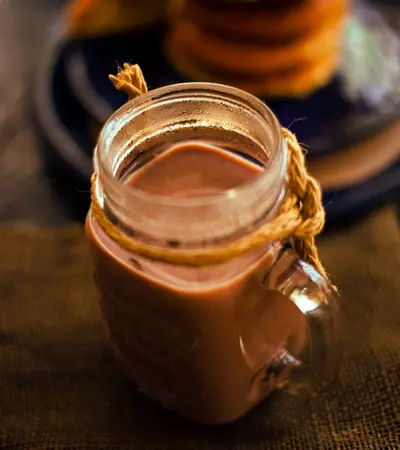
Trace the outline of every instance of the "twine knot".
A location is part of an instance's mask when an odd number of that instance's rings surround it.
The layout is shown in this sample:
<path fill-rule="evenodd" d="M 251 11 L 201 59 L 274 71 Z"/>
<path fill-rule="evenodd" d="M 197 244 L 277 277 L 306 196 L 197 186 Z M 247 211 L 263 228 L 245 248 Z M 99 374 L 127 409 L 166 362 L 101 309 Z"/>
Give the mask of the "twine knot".
<path fill-rule="evenodd" d="M 319 259 L 316 245 L 315 244 L 315 238 L 323 229 L 325 222 L 325 211 L 322 205 L 322 192 L 319 183 L 307 172 L 306 167 L 305 155 L 294 134 L 283 127 L 281 130 L 287 144 L 289 153 L 288 170 L 288 188 L 296 201 L 296 207 L 302 220 L 297 227 L 292 242 L 293 246 L 297 253 L 313 265 L 321 274 L 325 275 L 325 271 Z"/>
<path fill-rule="evenodd" d="M 97 201 L 94 186 L 96 179 L 96 173 L 92 177 L 92 212 L 96 219 L 107 234 L 124 248 L 132 252 L 148 258 L 160 261 L 190 266 L 203 266 L 221 263 L 273 241 L 289 239 L 293 247 L 302 259 L 314 266 L 323 276 L 327 275 L 320 261 L 314 238 L 322 231 L 325 221 L 325 213 L 322 203 L 322 193 L 319 184 L 307 171 L 304 153 L 294 134 L 282 127 L 282 134 L 287 144 L 288 156 L 287 191 L 277 216 L 263 225 L 258 229 L 238 240 L 223 246 L 193 250 L 155 247 L 127 236 L 108 220 Z M 146 92 L 147 88 L 141 69 L 137 64 L 133 66 L 125 63 L 123 67 L 116 76 L 110 75 L 110 79 L 118 90 L 124 91 L 128 96 L 130 100 Z"/>
<path fill-rule="evenodd" d="M 141 68 L 137 65 L 131 65 L 127 63 L 124 63 L 123 68 L 124 69 L 120 68 L 118 74 L 115 76 L 111 74 L 109 78 L 117 90 L 125 92 L 127 94 L 129 101 L 144 93 L 148 92 L 147 86 Z"/>

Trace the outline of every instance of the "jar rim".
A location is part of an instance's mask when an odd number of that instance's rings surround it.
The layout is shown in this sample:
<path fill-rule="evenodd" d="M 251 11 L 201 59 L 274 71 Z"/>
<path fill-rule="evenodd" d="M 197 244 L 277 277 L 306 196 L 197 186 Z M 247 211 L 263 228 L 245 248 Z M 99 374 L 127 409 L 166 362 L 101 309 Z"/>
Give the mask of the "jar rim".
<path fill-rule="evenodd" d="M 200 82 L 187 82 L 168 85 L 155 89 L 141 95 L 125 104 L 113 113 L 104 125 L 100 133 L 93 157 L 95 170 L 98 174 L 96 185 L 96 192 L 99 193 L 99 182 L 115 193 L 122 193 L 127 200 L 139 199 L 155 205 L 188 208 L 214 204 L 239 195 L 244 195 L 253 188 L 255 184 L 276 181 L 271 178 L 271 174 L 275 174 L 275 178 L 282 178 L 286 172 L 286 162 L 287 157 L 286 144 L 283 138 L 278 120 L 269 107 L 263 102 L 254 96 L 238 88 L 216 83 Z M 269 170 L 262 171 L 248 182 L 239 186 L 215 194 L 193 197 L 168 197 L 161 195 L 147 192 L 120 182 L 113 172 L 110 166 L 104 159 L 107 154 L 106 150 L 111 147 L 118 131 L 140 114 L 144 113 L 147 109 L 158 105 L 162 102 L 174 98 L 184 98 L 191 95 L 195 98 L 206 96 L 239 102 L 245 107 L 249 108 L 261 118 L 268 126 L 273 135 L 274 144 L 271 150 L 271 157 L 269 161 Z"/>

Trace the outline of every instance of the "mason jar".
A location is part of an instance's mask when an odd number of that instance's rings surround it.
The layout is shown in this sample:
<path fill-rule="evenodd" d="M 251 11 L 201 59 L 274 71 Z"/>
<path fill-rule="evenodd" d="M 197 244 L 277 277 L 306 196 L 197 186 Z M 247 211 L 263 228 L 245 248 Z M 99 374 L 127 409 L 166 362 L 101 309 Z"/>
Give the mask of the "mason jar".
<path fill-rule="evenodd" d="M 87 215 L 86 228 L 92 251 L 95 277 L 100 295 L 101 307 L 116 354 L 141 392 L 159 402 L 165 407 L 199 423 L 222 424 L 234 421 L 261 402 L 272 392 L 307 374 L 311 386 L 327 383 L 336 376 L 340 365 L 337 320 L 337 298 L 329 282 L 310 265 L 299 259 L 286 240 L 267 242 L 240 255 L 210 264 L 173 263 L 130 251 L 102 226 L 92 208 Z M 235 243 L 275 218 L 286 194 L 288 150 L 277 119 L 263 103 L 251 95 L 231 87 L 206 83 L 186 83 L 161 88 L 142 95 L 123 106 L 109 119 L 102 130 L 94 154 L 95 178 L 93 195 L 104 216 L 121 235 L 158 250 L 181 249 L 208 251 Z"/>

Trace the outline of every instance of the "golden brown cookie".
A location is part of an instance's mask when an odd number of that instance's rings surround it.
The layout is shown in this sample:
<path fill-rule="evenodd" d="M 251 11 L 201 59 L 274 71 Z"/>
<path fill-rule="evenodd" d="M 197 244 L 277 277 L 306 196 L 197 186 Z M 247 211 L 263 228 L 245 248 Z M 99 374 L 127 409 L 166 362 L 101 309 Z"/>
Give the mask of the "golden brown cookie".
<path fill-rule="evenodd" d="M 211 68 L 222 72 L 231 73 L 232 77 L 249 75 L 253 77 L 267 77 L 271 73 L 281 72 L 293 67 L 306 66 L 317 59 L 323 58 L 327 54 L 336 54 L 340 49 L 340 38 L 342 31 L 341 24 L 319 30 L 315 33 L 308 34 L 301 38 L 279 45 L 275 44 L 267 45 L 243 43 L 217 37 L 207 33 L 195 24 L 187 20 L 182 20 L 175 23 L 171 28 L 170 39 L 175 42 L 175 47 L 179 47 L 199 66 L 204 66 L 205 70 Z"/>
<path fill-rule="evenodd" d="M 171 37 L 167 41 L 166 50 L 171 62 L 182 75 L 194 81 L 201 81 L 221 83 L 238 87 L 260 97 L 304 97 L 328 83 L 340 63 L 340 52 L 334 52 L 328 53 L 304 65 L 280 72 L 272 71 L 262 76 L 249 75 L 235 78 L 231 74 L 213 69 L 206 69 L 204 64 L 200 64 L 192 59 L 190 54 L 175 41 Z"/>
<path fill-rule="evenodd" d="M 67 6 L 65 12 L 65 17 L 68 33 L 73 36 L 90 36 L 122 32 L 157 21 L 165 16 L 166 0 L 147 0 L 143 3 L 130 0 L 72 0 Z"/>
<path fill-rule="evenodd" d="M 283 2 L 285 7 L 278 8 L 269 6 L 269 1 L 252 3 L 236 4 L 225 4 L 219 8 L 211 7 L 209 3 L 198 0 L 170 0 L 169 13 L 171 20 L 179 20 L 185 18 L 197 24 L 203 29 L 222 36 L 244 41 L 248 40 L 265 41 L 289 39 L 327 27 L 344 17 L 349 9 L 349 0 L 300 0 L 294 3 Z"/>

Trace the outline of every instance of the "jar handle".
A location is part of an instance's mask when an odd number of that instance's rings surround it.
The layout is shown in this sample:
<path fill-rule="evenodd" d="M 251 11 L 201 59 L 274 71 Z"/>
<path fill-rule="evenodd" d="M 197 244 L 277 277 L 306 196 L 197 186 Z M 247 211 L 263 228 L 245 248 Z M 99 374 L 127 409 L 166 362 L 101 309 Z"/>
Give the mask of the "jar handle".
<path fill-rule="evenodd" d="M 283 372 L 289 373 L 296 369 L 307 367 L 311 376 L 311 381 L 319 385 L 328 384 L 336 378 L 339 372 L 342 359 L 342 348 L 340 340 L 338 321 L 338 296 L 335 290 L 328 280 L 319 273 L 314 267 L 300 259 L 292 249 L 282 249 L 277 259 L 264 279 L 264 283 L 268 289 L 276 290 L 291 300 L 305 317 L 308 329 L 308 351 L 305 358 L 299 359 L 285 350 L 281 350 L 270 363 L 267 372 L 278 376 Z M 289 384 L 296 384 L 296 377 Z"/>

